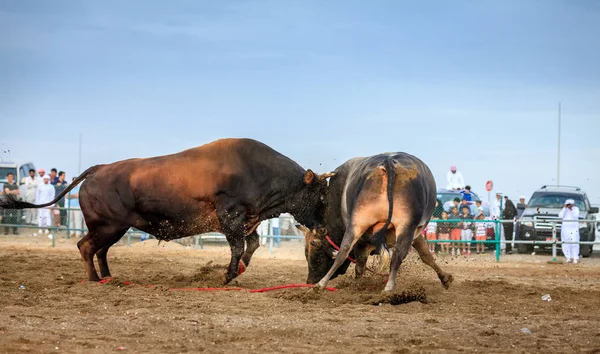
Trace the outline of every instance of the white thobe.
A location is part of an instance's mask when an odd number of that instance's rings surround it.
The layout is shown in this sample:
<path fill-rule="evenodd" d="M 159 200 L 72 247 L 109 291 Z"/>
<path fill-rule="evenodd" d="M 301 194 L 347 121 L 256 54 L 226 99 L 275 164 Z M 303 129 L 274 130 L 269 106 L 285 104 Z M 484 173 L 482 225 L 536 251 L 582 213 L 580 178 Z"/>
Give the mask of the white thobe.
<path fill-rule="evenodd" d="M 561 225 L 561 240 L 569 242 L 580 242 L 579 222 L 563 222 Z M 569 259 L 579 260 L 579 252 L 580 248 L 579 244 L 562 244 L 562 248 L 564 256 Z M 559 212 L 559 216 L 563 221 L 568 220 L 579 220 L 579 208 L 573 206 L 571 210 L 565 207 Z"/>
<path fill-rule="evenodd" d="M 54 186 L 50 184 L 45 184 L 43 183 L 37 186 L 35 204 L 45 204 L 51 202 L 55 197 L 55 190 Z M 38 210 L 38 227 L 51 226 L 51 214 L 50 209 L 52 205 Z"/>
<path fill-rule="evenodd" d="M 41 181 L 37 178 L 32 178 L 29 176 L 22 178 L 22 185 L 21 189 L 23 192 L 23 197 L 24 201 L 31 203 L 35 203 L 36 197 L 36 193 L 37 187 Z M 25 219 L 27 224 L 32 224 L 36 222 L 37 210 L 35 209 L 27 209 L 25 212 Z"/>
<path fill-rule="evenodd" d="M 454 173 L 448 170 L 447 175 L 447 189 L 451 190 L 452 189 L 464 189 L 465 187 L 464 179 L 462 174 L 459 170 Z"/>

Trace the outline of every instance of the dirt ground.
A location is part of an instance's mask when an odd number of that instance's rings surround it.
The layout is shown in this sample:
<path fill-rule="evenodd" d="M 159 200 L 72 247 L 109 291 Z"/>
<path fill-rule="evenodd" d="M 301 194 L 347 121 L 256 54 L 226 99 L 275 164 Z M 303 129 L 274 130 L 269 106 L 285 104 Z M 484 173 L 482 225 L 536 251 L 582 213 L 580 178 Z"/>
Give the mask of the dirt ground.
<path fill-rule="evenodd" d="M 449 290 L 444 290 L 433 271 L 421 263 L 413 252 L 401 268 L 396 296 L 390 299 L 381 298 L 380 293 L 385 279 L 378 275 L 368 275 L 358 282 L 354 280 L 352 265 L 347 275 L 333 280 L 330 285 L 340 290 L 315 296 L 307 293 L 308 288 L 284 289 L 261 293 L 251 293 L 245 290 L 203 292 L 172 289 L 221 286 L 218 281 L 229 258 L 229 248 L 216 245 L 197 250 L 171 242 L 158 245 L 156 239 L 134 244 L 130 248 L 122 243 L 113 247 L 108 256 L 114 279 L 106 284 L 83 282 L 85 272 L 74 240 L 59 239 L 54 249 L 46 237 L 0 237 L 0 352 L 80 352 L 101 353 L 122 351 L 152 353 L 209 352 L 213 353 L 250 352 L 304 353 L 313 352 L 373 352 L 396 353 L 429 352 L 577 352 L 600 353 L 600 260 L 598 256 L 586 259 L 580 265 L 548 264 L 549 256 L 505 256 L 498 264 L 491 254 L 466 257 L 438 257 L 439 264 L 456 278 Z M 286 242 L 270 256 L 267 247 L 260 247 L 246 272 L 228 286 L 250 289 L 305 282 L 307 271 L 301 242 Z M 544 294 L 550 294 L 551 302 L 541 300 Z"/>

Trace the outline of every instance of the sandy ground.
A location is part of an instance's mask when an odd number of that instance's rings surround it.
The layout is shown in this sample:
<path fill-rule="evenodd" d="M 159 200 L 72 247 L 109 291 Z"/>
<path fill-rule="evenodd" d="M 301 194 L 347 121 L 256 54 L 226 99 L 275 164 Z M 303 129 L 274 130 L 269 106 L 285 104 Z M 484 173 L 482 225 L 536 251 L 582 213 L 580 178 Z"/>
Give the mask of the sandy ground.
<path fill-rule="evenodd" d="M 444 290 L 431 269 L 422 264 L 413 252 L 400 270 L 396 296 L 384 300 L 379 294 L 385 279 L 377 275 L 367 276 L 359 281 L 353 280 L 353 266 L 346 275 L 329 283 L 340 290 L 315 296 L 307 293 L 307 288 L 285 289 L 262 293 L 235 291 L 206 292 L 173 290 L 179 288 L 217 286 L 229 257 L 229 248 L 217 245 L 207 246 L 202 250 L 194 250 L 173 242 L 157 244 L 156 240 L 133 244 L 130 248 L 123 242 L 113 247 L 108 256 L 114 279 L 106 284 L 83 282 L 85 272 L 74 240 L 58 239 L 54 249 L 46 237 L 0 237 L 0 352 L 82 352 L 101 353 L 122 351 L 152 353 L 202 352 L 272 352 L 285 353 L 326 352 L 373 352 L 396 353 L 429 352 L 600 352 L 600 259 L 597 255 L 578 265 L 548 264 L 549 256 L 510 255 L 497 264 L 492 255 L 438 258 L 440 265 L 454 275 L 455 280 L 450 290 Z M 246 272 L 228 286 L 249 289 L 305 282 L 307 269 L 301 242 L 286 242 L 270 256 L 267 247 L 260 247 Z M 550 293 L 550 303 L 540 299 Z"/>

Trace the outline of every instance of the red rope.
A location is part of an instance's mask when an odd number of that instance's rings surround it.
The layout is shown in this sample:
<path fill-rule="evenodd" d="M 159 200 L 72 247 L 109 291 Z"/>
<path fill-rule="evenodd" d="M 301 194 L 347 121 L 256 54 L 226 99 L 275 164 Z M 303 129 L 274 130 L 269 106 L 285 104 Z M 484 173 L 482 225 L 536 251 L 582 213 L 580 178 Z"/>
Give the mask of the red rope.
<path fill-rule="evenodd" d="M 328 241 L 332 247 L 334 247 L 339 253 L 340 249 L 333 241 L 332 241 L 328 235 L 325 236 L 325 237 Z M 352 263 L 356 263 L 356 260 L 353 259 L 349 256 L 346 258 L 352 262 Z"/>
<path fill-rule="evenodd" d="M 313 287 L 315 284 L 289 284 L 277 286 L 255 289 L 248 289 L 236 287 L 217 288 L 213 287 L 195 288 L 171 288 L 168 290 L 177 291 L 238 291 L 247 290 L 251 293 L 259 293 L 276 290 L 290 288 Z M 96 283 L 98 284 L 106 284 L 114 278 L 107 278 L 101 280 Z M 337 288 L 329 287 L 324 288 L 329 291 L 337 291 Z M 127 285 L 134 285 L 130 282 L 126 281 L 121 283 Z M 146 285 L 150 288 L 155 285 Z M 82 284 L 85 284 L 85 280 L 82 280 Z"/>

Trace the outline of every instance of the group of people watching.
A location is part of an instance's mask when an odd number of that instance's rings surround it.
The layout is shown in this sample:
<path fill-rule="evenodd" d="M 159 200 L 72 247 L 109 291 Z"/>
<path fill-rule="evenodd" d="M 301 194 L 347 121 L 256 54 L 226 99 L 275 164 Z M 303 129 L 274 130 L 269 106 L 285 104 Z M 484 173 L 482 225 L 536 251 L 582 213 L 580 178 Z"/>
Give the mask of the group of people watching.
<path fill-rule="evenodd" d="M 518 210 L 508 196 L 503 196 L 501 192 L 496 193 L 496 198 L 489 207 L 489 217 L 486 218 L 485 211 L 480 200 L 473 202 L 471 187 L 465 184 L 463 174 L 453 165 L 447 173 L 447 189 L 461 192 L 461 198 L 457 197 L 444 203 L 438 199 L 430 222 L 423 233 L 427 240 L 448 240 L 457 242 L 443 242 L 429 243 L 429 249 L 431 253 L 435 253 L 436 243 L 439 244 L 440 254 L 461 255 L 471 255 L 471 243 L 474 239 L 478 241 L 484 241 L 489 238 L 494 239 L 496 230 L 493 222 L 473 222 L 477 220 L 515 220 L 525 210 L 525 198 L 521 196 L 519 206 L 522 207 Z M 512 253 L 512 247 L 510 242 L 504 242 L 507 234 L 511 240 L 514 229 L 514 223 L 503 223 L 500 232 L 504 250 L 508 254 Z M 485 254 L 485 243 L 476 243 L 475 252 L 479 254 Z"/>
<path fill-rule="evenodd" d="M 49 234 L 49 227 L 60 227 L 69 225 L 71 230 L 71 236 L 80 236 L 85 226 L 83 215 L 79 207 L 79 184 L 56 203 L 44 208 L 19 210 L 15 209 L 4 209 L 0 217 L 4 225 L 4 233 L 8 236 L 11 226 L 15 235 L 19 235 L 18 226 L 34 225 L 39 227 L 40 233 L 45 228 L 44 233 Z M 66 179 L 66 173 L 62 171 L 58 172 L 56 168 L 52 168 L 48 176 L 44 168 L 40 168 L 37 175 L 34 169 L 29 170 L 29 176 L 23 177 L 18 185 L 12 172 L 7 174 L 7 181 L 3 186 L 1 194 L 10 194 L 18 199 L 35 204 L 44 204 L 53 201 L 55 197 L 66 189 L 69 185 Z"/>

